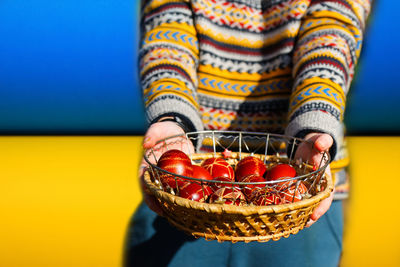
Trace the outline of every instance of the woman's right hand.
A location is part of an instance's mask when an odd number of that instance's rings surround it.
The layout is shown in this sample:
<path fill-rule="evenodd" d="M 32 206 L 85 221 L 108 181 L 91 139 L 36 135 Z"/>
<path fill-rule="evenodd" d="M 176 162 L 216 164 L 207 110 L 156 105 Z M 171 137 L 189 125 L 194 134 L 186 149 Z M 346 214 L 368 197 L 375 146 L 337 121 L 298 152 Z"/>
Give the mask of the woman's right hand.
<path fill-rule="evenodd" d="M 184 137 L 185 132 L 177 123 L 170 121 L 164 121 L 155 123 L 150 126 L 145 134 L 143 141 L 143 149 L 146 150 L 154 147 L 154 156 L 153 154 L 148 158 L 152 164 L 156 164 L 156 159 L 158 160 L 163 153 L 168 150 L 173 149 L 178 149 L 188 154 L 194 153 L 194 148 L 192 143 Z M 152 210 L 162 216 L 162 210 L 160 206 L 153 195 L 150 194 L 144 183 L 144 171 L 148 168 L 148 164 L 143 158 L 140 165 L 139 171 L 139 175 L 140 183 L 143 194 L 143 199 L 148 206 Z M 157 144 L 157 142 L 164 139 L 176 135 L 182 135 L 182 137 L 177 137 L 172 139 L 168 139 L 167 147 L 161 143 Z"/>

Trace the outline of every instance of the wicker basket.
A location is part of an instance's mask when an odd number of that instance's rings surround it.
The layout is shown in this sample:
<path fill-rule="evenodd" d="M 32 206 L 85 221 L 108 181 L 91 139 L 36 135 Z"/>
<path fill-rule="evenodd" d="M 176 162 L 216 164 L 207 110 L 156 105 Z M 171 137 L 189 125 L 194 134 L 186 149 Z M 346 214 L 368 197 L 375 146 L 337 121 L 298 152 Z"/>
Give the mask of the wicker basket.
<path fill-rule="evenodd" d="M 296 169 L 303 173 L 297 177 L 285 180 L 302 180 L 308 184 L 309 191 L 308 196 L 297 202 L 276 205 L 260 206 L 251 205 L 241 206 L 222 204 L 196 202 L 174 195 L 174 192 L 167 192 L 157 180 L 157 173 L 164 172 L 149 160 L 151 154 L 155 155 L 153 149 L 145 152 L 145 159 L 149 162 L 149 167 L 144 176 L 144 181 L 150 193 L 154 195 L 159 202 L 166 218 L 175 227 L 197 238 L 202 237 L 208 240 L 228 241 L 235 242 L 242 241 L 247 242 L 254 241 L 265 242 L 271 240 L 277 241 L 282 237 L 287 237 L 291 234 L 296 234 L 304 227 L 315 208 L 322 200 L 328 197 L 333 190 L 332 178 L 325 173 L 329 160 L 325 160 L 326 164 L 322 164 L 316 169 L 304 160 L 292 159 L 292 155 L 287 153 L 288 148 L 294 153 L 293 145 L 298 145 L 304 141 L 285 136 L 236 132 L 229 132 L 228 136 L 233 136 L 233 143 L 227 142 L 227 132 L 223 132 L 223 138 L 217 136 L 215 131 L 209 132 L 191 133 L 196 136 L 197 150 L 201 151 L 203 146 L 210 147 L 210 138 L 213 151 L 189 154 L 193 164 L 199 164 L 202 160 L 212 157 L 224 157 L 224 153 L 218 152 L 218 146 L 222 146 L 222 149 L 226 149 L 226 145 L 238 148 L 236 152 L 230 153 L 228 161 L 233 167 L 242 158 L 250 155 L 258 157 L 270 166 L 282 162 L 296 165 Z M 260 146 L 252 144 L 253 137 L 246 140 L 246 136 L 255 135 L 262 136 L 262 140 L 265 144 L 264 154 L 255 154 L 254 151 L 260 151 Z M 176 179 L 186 179 L 192 182 L 203 184 L 204 180 L 176 175 Z M 186 134 L 182 140 L 177 141 L 176 136 L 170 139 L 175 143 L 187 140 L 194 141 L 191 134 Z M 163 147 L 165 151 L 172 144 L 163 139 L 157 149 Z M 271 156 L 266 150 L 275 147 L 274 152 Z M 240 185 L 241 183 L 232 182 L 232 186 Z M 325 158 L 330 156 L 324 154 Z M 272 182 L 269 186 L 274 186 Z"/>

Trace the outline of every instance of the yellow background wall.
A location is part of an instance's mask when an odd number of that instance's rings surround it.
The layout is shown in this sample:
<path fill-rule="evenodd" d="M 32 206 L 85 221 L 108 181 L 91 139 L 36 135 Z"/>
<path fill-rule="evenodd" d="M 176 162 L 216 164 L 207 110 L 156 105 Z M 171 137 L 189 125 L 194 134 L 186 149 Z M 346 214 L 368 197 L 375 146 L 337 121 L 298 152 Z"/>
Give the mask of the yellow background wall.
<path fill-rule="evenodd" d="M 132 215 L 141 198 L 136 175 L 141 153 L 141 137 L 0 137 L 0 266 L 14 267 L 37 266 L 121 266 L 125 233 Z M 398 198 L 400 186 L 400 155 L 400 137 L 352 137 L 348 139 L 351 156 L 353 184 L 346 229 L 342 265 L 346 267 L 359 266 L 400 266 L 400 239 Z"/>

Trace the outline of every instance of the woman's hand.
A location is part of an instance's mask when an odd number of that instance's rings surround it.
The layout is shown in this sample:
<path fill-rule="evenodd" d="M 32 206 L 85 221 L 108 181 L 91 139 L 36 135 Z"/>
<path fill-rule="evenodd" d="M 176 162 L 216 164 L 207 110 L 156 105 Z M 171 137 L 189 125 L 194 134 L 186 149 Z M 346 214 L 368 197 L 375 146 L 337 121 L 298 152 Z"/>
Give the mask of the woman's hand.
<path fill-rule="evenodd" d="M 328 151 L 333 144 L 333 140 L 331 136 L 327 134 L 319 133 L 311 133 L 306 135 L 304 139 L 313 143 L 314 150 L 311 146 L 304 143 L 299 145 L 295 157 L 298 158 L 309 159 L 309 162 L 315 166 L 319 166 L 323 157 L 321 152 Z M 329 197 L 321 201 L 312 214 L 309 221 L 305 227 L 309 227 L 315 222 L 329 209 L 333 199 L 333 191 Z M 330 167 L 329 164 L 326 170 L 327 175 L 331 175 Z"/>
<path fill-rule="evenodd" d="M 151 163 L 156 164 L 156 159 L 158 160 L 163 153 L 168 150 L 173 149 L 178 149 L 184 152 L 189 154 L 194 152 L 194 148 L 192 143 L 184 137 L 184 131 L 177 123 L 170 121 L 164 121 L 152 124 L 147 131 L 144 137 L 143 142 L 143 150 L 154 148 L 154 152 L 149 159 Z M 139 176 L 140 182 L 142 189 L 143 195 L 143 199 L 148 206 L 152 210 L 162 216 L 162 210 L 155 198 L 148 191 L 144 183 L 143 176 L 144 172 L 148 166 L 147 162 L 143 158 L 139 169 Z M 182 137 L 178 137 L 174 138 L 168 140 L 167 144 L 161 143 L 157 144 L 157 142 L 164 139 L 176 135 L 182 135 Z"/>

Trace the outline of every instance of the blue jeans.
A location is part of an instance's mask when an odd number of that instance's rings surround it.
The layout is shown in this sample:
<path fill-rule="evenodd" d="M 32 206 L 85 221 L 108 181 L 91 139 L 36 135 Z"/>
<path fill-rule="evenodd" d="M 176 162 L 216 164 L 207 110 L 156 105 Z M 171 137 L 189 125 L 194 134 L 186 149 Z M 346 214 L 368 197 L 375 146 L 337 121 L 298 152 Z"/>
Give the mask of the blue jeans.
<path fill-rule="evenodd" d="M 278 241 L 269 241 L 265 243 L 253 242 L 248 243 L 240 242 L 234 244 L 229 242 L 218 243 L 217 241 L 207 241 L 201 238 L 197 239 L 187 235 L 171 226 L 164 218 L 158 216 L 142 203 L 136 212 L 132 220 L 126 241 L 125 266 L 183 266 L 198 267 L 210 266 L 214 267 L 225 266 L 247 266 L 252 267 L 261 266 L 320 267 L 338 266 L 342 249 L 343 218 L 341 201 L 334 201 L 329 211 L 310 227 L 302 230 L 297 235 L 292 235 L 287 238 L 282 238 Z"/>

